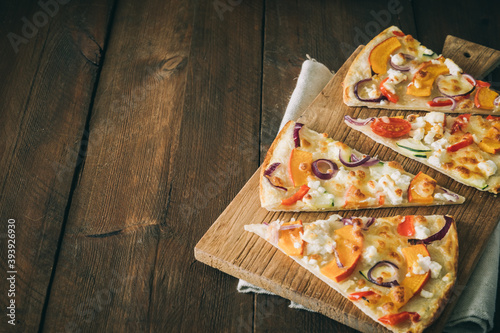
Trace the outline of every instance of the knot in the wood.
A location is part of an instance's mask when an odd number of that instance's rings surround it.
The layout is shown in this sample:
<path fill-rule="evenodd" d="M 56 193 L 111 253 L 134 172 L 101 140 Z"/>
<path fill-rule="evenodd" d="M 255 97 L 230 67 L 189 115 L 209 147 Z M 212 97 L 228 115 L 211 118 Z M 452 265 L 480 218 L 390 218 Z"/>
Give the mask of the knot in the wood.
<path fill-rule="evenodd" d="M 173 72 L 182 70 L 186 66 L 187 62 L 187 57 L 183 57 L 183 56 L 178 55 L 161 61 L 160 66 L 159 66 L 161 71 L 164 72 Z"/>

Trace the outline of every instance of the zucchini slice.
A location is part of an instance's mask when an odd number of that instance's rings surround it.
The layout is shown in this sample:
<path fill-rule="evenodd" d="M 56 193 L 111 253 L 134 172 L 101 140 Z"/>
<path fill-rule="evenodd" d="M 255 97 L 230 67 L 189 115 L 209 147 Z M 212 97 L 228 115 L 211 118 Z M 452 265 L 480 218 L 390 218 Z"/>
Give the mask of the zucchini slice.
<path fill-rule="evenodd" d="M 420 142 L 412 138 L 408 138 L 410 139 L 403 139 L 396 142 L 396 145 L 407 150 L 418 153 L 425 153 L 433 151 L 431 149 Z"/>

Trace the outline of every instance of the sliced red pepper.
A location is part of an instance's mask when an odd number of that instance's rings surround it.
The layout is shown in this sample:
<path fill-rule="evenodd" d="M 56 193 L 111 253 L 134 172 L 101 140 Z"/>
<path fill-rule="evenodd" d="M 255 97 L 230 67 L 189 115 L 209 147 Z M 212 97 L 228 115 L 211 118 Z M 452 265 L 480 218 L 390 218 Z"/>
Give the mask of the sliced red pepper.
<path fill-rule="evenodd" d="M 448 147 L 447 146 L 447 151 L 450 152 L 455 152 L 461 149 L 470 145 L 474 142 L 472 135 L 473 134 L 467 133 L 462 137 L 462 140 Z"/>
<path fill-rule="evenodd" d="M 494 116 L 490 115 L 486 117 L 487 120 L 498 121 L 500 121 L 500 116 Z"/>
<path fill-rule="evenodd" d="M 295 194 L 288 198 L 283 199 L 281 203 L 281 204 L 286 206 L 295 204 L 298 200 L 300 200 L 306 195 L 310 188 L 306 185 L 302 185 L 300 189 Z"/>
<path fill-rule="evenodd" d="M 432 101 L 428 101 L 427 104 L 432 107 L 439 107 L 452 105 L 454 103 L 451 100 L 447 99 L 448 100 Z"/>
<path fill-rule="evenodd" d="M 453 134 L 457 132 L 458 131 L 464 131 L 464 130 L 467 126 L 471 116 L 471 114 L 462 114 L 458 116 L 457 117 L 454 122 L 451 129 L 451 134 Z"/>
<path fill-rule="evenodd" d="M 363 291 L 361 292 L 355 292 L 348 295 L 349 300 L 355 301 L 358 300 L 363 299 L 363 298 L 375 295 L 376 293 L 372 291 Z"/>
<path fill-rule="evenodd" d="M 492 85 L 489 83 L 484 81 L 476 80 L 476 86 L 481 87 L 489 87 Z"/>
<path fill-rule="evenodd" d="M 378 320 L 384 324 L 392 326 L 396 325 L 403 322 L 411 319 L 412 322 L 418 322 L 420 319 L 420 315 L 416 312 L 409 312 L 405 311 L 400 313 L 387 315 L 380 318 Z"/>
<path fill-rule="evenodd" d="M 414 235 L 415 234 L 414 221 L 414 215 L 405 216 L 405 217 L 403 222 L 398 224 L 397 231 L 401 236 L 410 237 Z"/>
<path fill-rule="evenodd" d="M 389 91 L 384 85 L 384 83 L 390 78 L 388 77 L 382 81 L 380 85 L 380 90 L 381 92 L 390 102 L 397 103 L 399 99 L 399 96 Z"/>
<path fill-rule="evenodd" d="M 403 32 L 399 31 L 393 31 L 393 34 L 400 37 L 404 37 L 405 35 Z"/>

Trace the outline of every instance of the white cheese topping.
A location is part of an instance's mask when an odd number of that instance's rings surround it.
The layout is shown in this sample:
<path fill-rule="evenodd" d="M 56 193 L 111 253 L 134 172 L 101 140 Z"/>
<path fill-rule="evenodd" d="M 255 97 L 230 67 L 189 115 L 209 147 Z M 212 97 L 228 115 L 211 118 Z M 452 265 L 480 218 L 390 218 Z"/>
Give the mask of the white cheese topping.
<path fill-rule="evenodd" d="M 377 249 L 374 246 L 370 245 L 372 246 L 368 246 L 363 253 L 363 261 L 369 265 L 374 265 L 377 261 L 377 257 L 378 253 Z"/>
<path fill-rule="evenodd" d="M 457 65 L 451 59 L 447 58 L 444 63 L 448 68 L 449 71 L 451 75 L 457 75 L 462 72 L 461 68 Z"/>
<path fill-rule="evenodd" d="M 422 225 L 418 224 L 414 226 L 415 230 L 415 238 L 420 239 L 424 239 L 430 236 L 431 234 L 430 230 L 426 227 Z"/>
<path fill-rule="evenodd" d="M 416 129 L 417 130 L 411 131 L 410 136 L 412 136 L 415 140 L 420 141 L 424 138 L 425 134 L 425 129 L 421 127 Z"/>
<path fill-rule="evenodd" d="M 424 120 L 432 124 L 443 124 L 444 122 L 445 117 L 444 113 L 438 112 L 430 112 L 424 116 Z"/>
<path fill-rule="evenodd" d="M 405 59 L 402 53 L 398 53 L 394 55 L 391 55 L 391 59 L 393 63 L 394 64 L 400 66 L 404 64 Z"/>
<path fill-rule="evenodd" d="M 403 200 L 402 195 L 403 190 L 396 186 L 396 184 L 392 178 L 388 175 L 384 175 L 378 182 L 378 184 L 383 191 L 387 196 L 387 197 L 391 203 L 392 204 L 396 205 L 401 204 Z"/>
<path fill-rule="evenodd" d="M 477 165 L 480 170 L 484 173 L 486 177 L 489 177 L 493 175 L 497 172 L 497 167 L 495 163 L 491 160 L 486 160 L 488 161 L 478 163 Z"/>
<path fill-rule="evenodd" d="M 434 294 L 423 289 L 422 289 L 420 293 L 420 297 L 421 296 L 425 298 L 431 298 L 435 295 Z"/>
<path fill-rule="evenodd" d="M 431 272 L 431 277 L 434 278 L 440 277 L 439 276 L 442 267 L 440 264 L 436 262 L 431 260 L 430 256 L 423 257 L 421 254 L 417 254 L 418 259 L 414 264 L 412 268 L 413 275 L 414 274 L 419 275 L 424 274 L 430 270 Z"/>
<path fill-rule="evenodd" d="M 437 150 L 444 149 L 444 147 L 448 145 L 448 140 L 446 138 L 442 138 L 430 144 L 433 150 Z"/>

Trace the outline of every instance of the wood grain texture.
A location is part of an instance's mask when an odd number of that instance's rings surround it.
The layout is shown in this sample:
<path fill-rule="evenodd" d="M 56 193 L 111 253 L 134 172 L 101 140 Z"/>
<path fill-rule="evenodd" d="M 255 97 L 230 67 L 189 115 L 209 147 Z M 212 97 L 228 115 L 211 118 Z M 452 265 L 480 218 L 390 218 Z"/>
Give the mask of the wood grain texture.
<path fill-rule="evenodd" d="M 9 325 L 4 311 L 0 325 L 0 331 L 37 332 L 42 319 L 44 306 L 53 270 L 75 168 L 82 160 L 81 142 L 100 65 L 100 58 L 105 42 L 112 1 L 77 1 L 49 8 L 50 15 L 36 2 L 30 1 L 2 2 L 0 6 L 0 74 L 0 100 L 2 104 L 0 114 L 0 217 L 2 277 L 0 287 L 4 296 L 0 298 L 0 306 L 5 309 L 8 303 L 6 274 L 7 268 L 7 219 L 16 219 L 16 327 Z M 17 41 L 12 44 L 8 40 L 9 33 Z M 35 22 L 31 29 L 26 26 Z M 80 10 L 84 4 L 86 11 Z"/>
<path fill-rule="evenodd" d="M 212 2 L 147 0 L 141 2 L 124 0 L 118 3 L 108 49 L 92 112 L 88 151 L 72 202 L 48 307 L 44 330 L 49 331 L 100 331 L 131 332 L 164 331 L 207 332 L 239 326 L 243 314 L 252 313 L 252 304 L 236 293 L 234 281 L 204 265 L 194 265 L 193 247 L 203 232 L 220 213 L 258 165 L 257 148 L 261 81 L 260 72 L 261 64 L 262 2 L 244 3 L 219 13 Z"/>
<path fill-rule="evenodd" d="M 277 213 L 269 212 L 261 208 L 258 196 L 258 177 L 256 173 L 200 241 L 195 249 L 196 259 L 290 299 L 364 332 L 387 331 L 368 318 L 341 296 L 330 289 L 320 281 L 261 239 L 243 231 L 243 225 L 263 221 L 272 221 L 278 219 L 302 218 L 305 222 L 327 217 L 329 213 Z M 430 331 L 440 331 L 459 294 L 463 289 L 484 247 L 486 241 L 496 225 L 500 210 L 493 195 L 475 190 L 453 181 L 444 175 L 397 154 L 388 148 L 375 144 L 371 140 L 343 125 L 343 115 L 348 114 L 354 117 L 366 118 L 370 116 L 393 115 L 403 114 L 405 112 L 346 107 L 342 100 L 341 83 L 350 63 L 349 59 L 299 120 L 318 132 L 327 132 L 332 137 L 358 150 L 373 156 L 377 155 L 383 160 L 397 160 L 410 172 L 415 174 L 421 170 L 435 178 L 440 184 L 466 197 L 466 203 L 458 206 L 406 208 L 394 208 L 345 212 L 340 215 L 374 216 L 413 215 L 453 214 L 458 222 L 460 245 L 459 275 L 455 294 L 450 305 Z M 485 67 L 480 69 L 469 68 L 471 74 L 477 75 L 492 68 Z M 463 41 L 447 40 L 458 46 L 463 46 Z M 470 44 L 466 47 L 475 47 Z"/>

